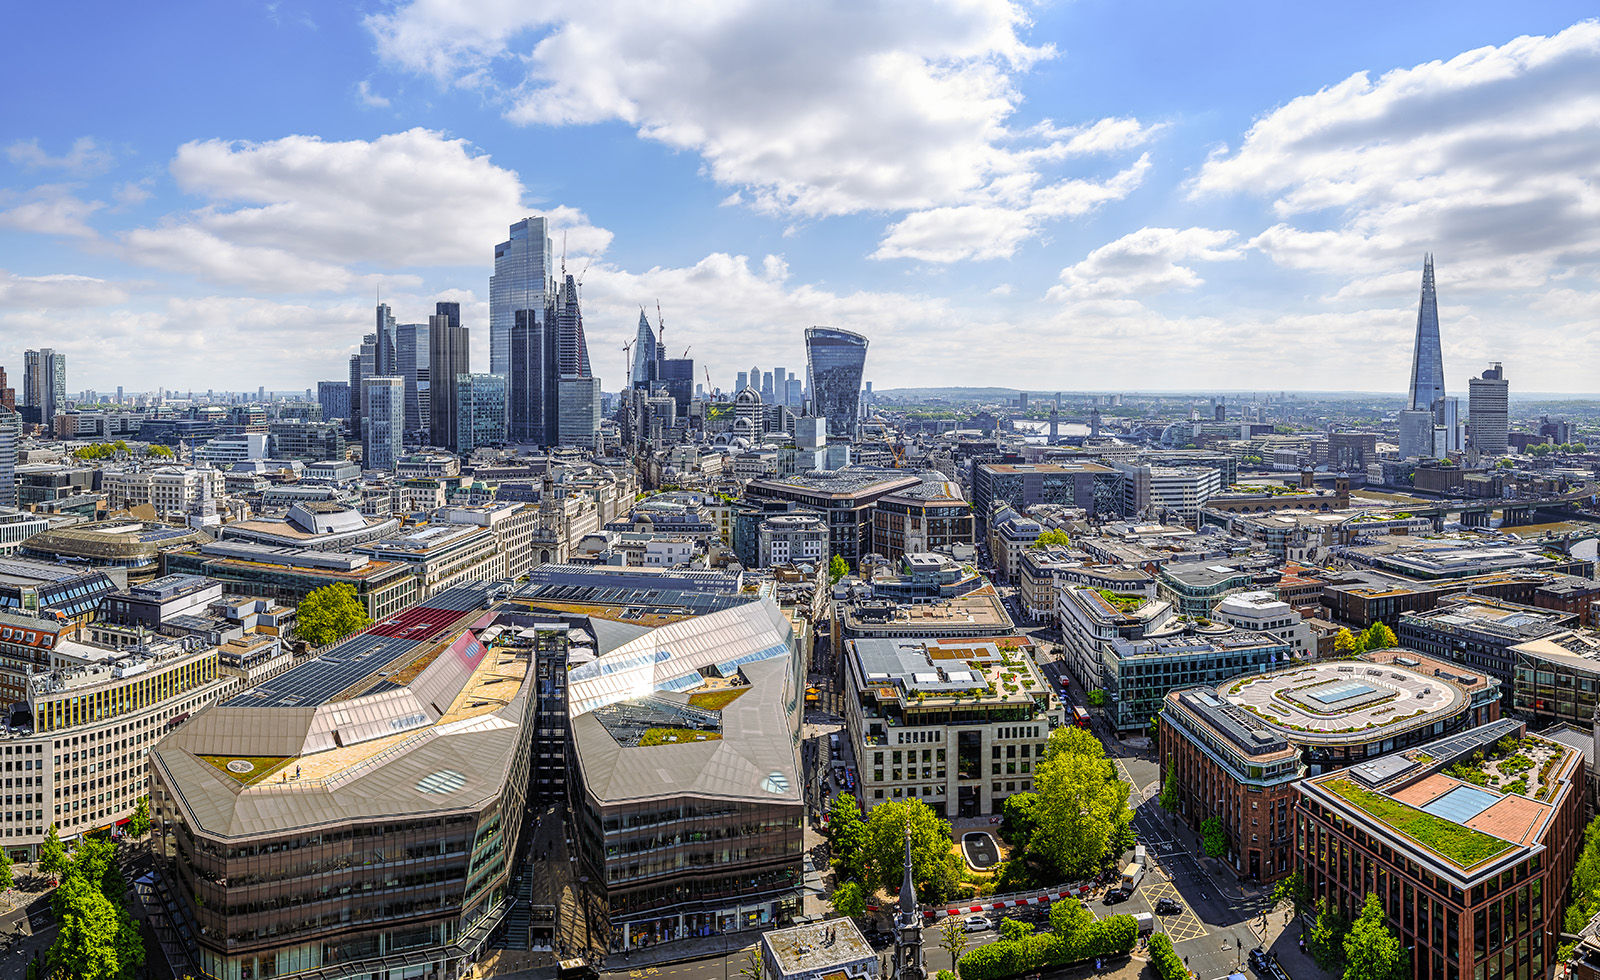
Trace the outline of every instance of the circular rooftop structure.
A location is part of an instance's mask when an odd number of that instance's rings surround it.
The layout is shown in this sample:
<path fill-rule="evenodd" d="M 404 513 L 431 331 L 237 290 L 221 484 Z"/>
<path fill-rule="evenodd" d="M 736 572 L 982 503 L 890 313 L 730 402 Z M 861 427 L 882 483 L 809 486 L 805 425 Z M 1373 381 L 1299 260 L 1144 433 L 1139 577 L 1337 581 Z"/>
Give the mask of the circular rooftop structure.
<path fill-rule="evenodd" d="M 1320 741 L 1343 742 L 1368 740 L 1444 721 L 1470 706 L 1470 694 L 1452 678 L 1397 663 L 1379 663 L 1357 660 L 1317 662 L 1278 672 L 1235 678 L 1218 686 L 1217 696 L 1294 742 Z M 1470 675 L 1460 675 L 1463 683 L 1477 679 Z"/>

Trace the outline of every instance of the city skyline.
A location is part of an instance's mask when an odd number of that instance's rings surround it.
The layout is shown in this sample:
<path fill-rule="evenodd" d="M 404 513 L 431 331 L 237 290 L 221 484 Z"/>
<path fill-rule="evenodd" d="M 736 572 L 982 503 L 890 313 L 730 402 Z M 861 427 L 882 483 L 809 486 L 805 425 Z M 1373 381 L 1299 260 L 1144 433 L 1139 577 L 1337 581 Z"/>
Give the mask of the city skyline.
<path fill-rule="evenodd" d="M 1546 356 L 1555 341 L 1581 346 L 1597 330 L 1592 167 L 1600 123 L 1584 97 L 1600 80 L 1600 27 L 1572 6 L 1379 9 L 1392 30 L 1358 32 L 1359 9 L 1260 23 L 1238 8 L 1201 25 L 1182 13 L 1134 33 L 1124 11 L 932 6 L 921 28 L 891 10 L 860 10 L 852 48 L 833 50 L 813 92 L 782 63 L 752 66 L 731 51 L 762 52 L 783 40 L 801 56 L 825 34 L 822 15 L 750 13 L 692 27 L 647 16 L 528 14 L 512 21 L 415 2 L 373 16 L 278 5 L 188 27 L 173 38 L 250 30 L 261 49 L 229 52 L 226 93 L 195 83 L 218 56 L 203 49 L 159 80 L 127 69 L 132 51 L 161 52 L 172 23 L 127 23 L 113 7 L 84 30 L 67 32 L 53 10 L 27 11 L 23 28 L 42 38 L 75 36 L 85 52 L 83 77 L 17 107 L 0 162 L 0 362 L 19 375 L 22 349 L 51 346 L 69 356 L 73 388 L 299 390 L 341 375 L 382 297 L 400 323 L 421 322 L 437 300 L 460 302 L 476 365 L 491 365 L 490 252 L 512 222 L 548 216 L 553 264 L 581 277 L 595 372 L 615 391 L 640 309 L 661 301 L 670 356 L 685 348 L 725 391 L 742 363 L 799 365 L 809 326 L 855 330 L 899 353 L 868 374 L 879 390 L 927 384 L 1155 390 L 1405 390 L 1402 350 L 1415 327 L 1415 267 L 1423 253 L 1438 253 L 1447 376 L 1464 380 L 1497 360 L 1530 391 L 1589 392 L 1585 359 Z M 647 52 L 672 42 L 693 52 L 702 75 L 734 83 L 710 92 L 661 78 Z M 595 31 L 604 70 L 592 78 L 567 72 L 569 27 Z M 970 360 L 973 335 L 1030 347 L 1027 359 Z M 58 54 L 47 41 L 7 66 L 15 86 Z M 1171 55 L 1146 79 L 1113 70 L 1146 50 Z M 794 139 L 776 151 L 769 117 L 791 120 Z M 318 66 L 287 83 L 273 68 L 289 60 Z M 828 106 L 844 106 L 841 132 L 821 120 Z M 1212 71 L 1215 56 L 1238 60 L 1236 71 Z M 1316 50 L 1287 42 L 1314 30 Z M 1308 336 L 1330 349 L 1303 357 Z M 1480 137 L 1504 152 L 1475 153 Z"/>

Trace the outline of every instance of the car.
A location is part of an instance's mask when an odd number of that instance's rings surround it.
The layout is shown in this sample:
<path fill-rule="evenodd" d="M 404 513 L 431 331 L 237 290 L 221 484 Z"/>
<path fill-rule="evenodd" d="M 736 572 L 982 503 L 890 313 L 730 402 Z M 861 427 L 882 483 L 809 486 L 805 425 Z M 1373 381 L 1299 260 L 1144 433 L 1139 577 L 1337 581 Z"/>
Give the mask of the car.
<path fill-rule="evenodd" d="M 1182 904 L 1171 898 L 1163 897 L 1158 900 L 1155 906 L 1155 913 L 1162 915 L 1174 915 L 1182 913 L 1185 910 Z"/>
<path fill-rule="evenodd" d="M 1114 888 L 1107 891 L 1103 899 L 1103 904 L 1110 906 L 1125 901 L 1130 897 L 1129 893 L 1119 888 Z"/>
<path fill-rule="evenodd" d="M 991 928 L 991 924 L 988 918 L 982 915 L 971 915 L 963 918 L 963 927 L 965 932 L 980 932 L 987 931 Z"/>

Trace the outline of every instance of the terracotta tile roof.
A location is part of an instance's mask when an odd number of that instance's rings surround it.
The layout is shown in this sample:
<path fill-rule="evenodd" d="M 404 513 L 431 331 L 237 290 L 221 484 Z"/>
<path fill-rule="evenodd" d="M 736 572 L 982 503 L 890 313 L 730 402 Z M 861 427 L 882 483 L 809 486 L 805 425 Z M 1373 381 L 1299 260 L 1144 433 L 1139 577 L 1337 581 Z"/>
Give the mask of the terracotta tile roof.
<path fill-rule="evenodd" d="M 1460 781 L 1439 773 L 1435 773 L 1416 783 L 1389 794 L 1395 800 L 1420 808 L 1432 800 L 1457 787 L 1464 784 Z"/>
<path fill-rule="evenodd" d="M 1539 825 L 1550 810 L 1550 806 L 1519 796 L 1506 796 L 1466 822 L 1466 826 L 1507 840 L 1526 845 L 1537 841 Z"/>

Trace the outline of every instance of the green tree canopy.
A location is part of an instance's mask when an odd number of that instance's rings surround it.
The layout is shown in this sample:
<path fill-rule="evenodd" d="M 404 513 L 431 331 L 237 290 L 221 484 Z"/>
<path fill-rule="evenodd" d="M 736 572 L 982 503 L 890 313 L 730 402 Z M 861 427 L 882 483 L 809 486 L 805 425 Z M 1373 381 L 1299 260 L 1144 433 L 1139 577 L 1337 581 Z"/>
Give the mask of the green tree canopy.
<path fill-rule="evenodd" d="M 1376 894 L 1368 893 L 1362 910 L 1343 941 L 1345 964 L 1343 980 L 1399 980 L 1410 974 L 1400 942 L 1388 928 L 1382 903 Z"/>
<path fill-rule="evenodd" d="M 1065 880 L 1086 876 L 1102 867 L 1132 821 L 1132 813 L 1128 806 L 1130 786 L 1117 778 L 1114 764 L 1106 758 L 1103 744 L 1089 731 L 1073 727 L 1058 729 L 1050 735 L 1043 761 L 1036 764 L 1035 776 L 1038 822 L 1029 844 L 1030 853 Z"/>
<path fill-rule="evenodd" d="M 1170 813 L 1177 813 L 1181 803 L 1181 793 L 1175 766 L 1169 766 L 1158 801 L 1159 805 Z"/>
<path fill-rule="evenodd" d="M 37 866 L 41 873 L 53 879 L 59 879 L 65 872 L 68 866 L 65 847 L 60 838 L 56 826 L 52 823 L 47 829 L 46 839 L 41 844 Z"/>
<path fill-rule="evenodd" d="M 0 890 L 5 890 L 14 887 L 13 864 L 8 853 L 0 847 Z"/>
<path fill-rule="evenodd" d="M 127 883 L 116 860 L 116 847 L 111 841 L 88 839 L 79 846 L 51 903 L 62 926 L 47 955 L 51 968 L 79 980 L 130 980 L 144 964 L 145 952 L 137 925 L 125 906 Z"/>
<path fill-rule="evenodd" d="M 1325 971 L 1332 972 L 1343 968 L 1343 941 L 1348 929 L 1348 923 L 1335 907 L 1329 905 L 1325 898 L 1317 901 L 1317 915 L 1307 935 L 1308 948 L 1316 964 Z"/>
<path fill-rule="evenodd" d="M 964 924 L 959 916 L 952 915 L 946 917 L 940 924 L 940 934 L 939 945 L 951 956 L 953 967 L 969 945 Z M 941 976 L 947 971 L 940 971 Z"/>
<path fill-rule="evenodd" d="M 150 819 L 149 798 L 146 796 L 139 799 L 129 821 L 129 833 L 136 838 L 141 837 L 149 831 L 151 824 Z"/>
<path fill-rule="evenodd" d="M 1154 932 L 1148 940 L 1149 961 L 1159 980 L 1188 980 L 1189 972 L 1182 959 L 1176 952 L 1168 936 L 1161 932 Z"/>
<path fill-rule="evenodd" d="M 1584 843 L 1573 871 L 1571 894 L 1571 902 L 1565 913 L 1565 931 L 1577 934 L 1600 909 L 1600 816 L 1589 823 L 1584 832 Z"/>
<path fill-rule="evenodd" d="M 1013 794 L 1005 799 L 1002 804 L 1002 820 L 999 830 L 1001 838 L 1015 848 L 1026 848 L 1039 822 L 1039 796 L 1030 792 Z"/>
<path fill-rule="evenodd" d="M 1228 851 L 1228 843 L 1225 829 L 1220 818 L 1213 816 L 1203 821 L 1201 827 L 1203 846 L 1205 852 L 1208 856 L 1216 858 L 1225 856 Z"/>
<path fill-rule="evenodd" d="M 835 912 L 843 916 L 853 918 L 865 914 L 867 897 L 859 882 L 850 880 L 843 882 L 836 887 L 831 898 L 831 903 Z"/>
<path fill-rule="evenodd" d="M 1051 546 L 1058 546 L 1067 547 L 1071 545 L 1070 536 L 1063 530 L 1052 528 L 1041 533 L 1029 547 L 1034 548 L 1043 548 Z"/>
<path fill-rule="evenodd" d="M 165 446 L 153 444 L 147 447 L 145 456 L 155 458 L 162 458 L 171 459 L 175 457 L 174 451 L 170 448 Z"/>
<path fill-rule="evenodd" d="M 1100 689 L 1091 690 L 1087 695 L 1087 702 L 1091 707 L 1100 708 L 1104 708 L 1106 701 L 1106 696 L 1104 691 Z"/>
<path fill-rule="evenodd" d="M 849 573 L 849 565 L 840 555 L 836 554 L 830 559 L 829 566 L 830 583 L 836 583 L 844 576 Z"/>
<path fill-rule="evenodd" d="M 943 901 L 950 894 L 959 875 L 956 865 L 958 859 L 953 852 L 950 825 L 919 800 L 889 800 L 875 806 L 866 820 L 866 839 L 863 882 L 896 894 L 903 879 L 905 859 L 905 831 L 910 827 L 913 877 L 920 897 L 933 902 Z"/>
<path fill-rule="evenodd" d="M 1381 621 L 1374 621 L 1363 634 L 1363 643 L 1365 650 L 1372 651 L 1388 649 L 1397 645 L 1398 641 L 1394 631 Z"/>
<path fill-rule="evenodd" d="M 1342 628 L 1334 637 L 1333 649 L 1336 655 L 1353 656 L 1365 652 L 1365 631 L 1358 635 L 1347 628 Z"/>
<path fill-rule="evenodd" d="M 1274 907 L 1286 900 L 1293 901 L 1295 915 L 1305 914 L 1312 910 L 1310 892 L 1303 875 L 1300 871 L 1296 871 L 1277 882 L 1270 896 L 1269 900 Z"/>
<path fill-rule="evenodd" d="M 827 834 L 831 846 L 832 863 L 842 876 L 849 879 L 863 880 L 865 852 L 867 841 L 866 825 L 862 818 L 859 804 L 854 794 L 841 794 L 834 797 L 830 807 Z"/>
<path fill-rule="evenodd" d="M 353 586 L 346 583 L 336 583 L 311 591 L 298 607 L 298 632 L 300 637 L 312 646 L 324 646 L 370 625 L 371 621 Z"/>

